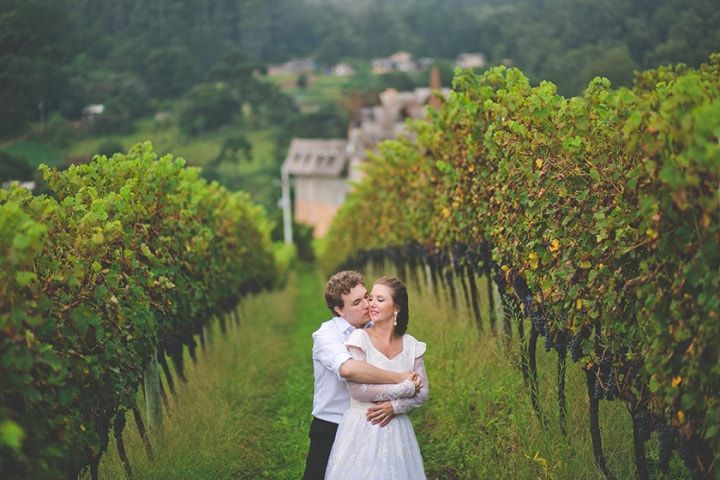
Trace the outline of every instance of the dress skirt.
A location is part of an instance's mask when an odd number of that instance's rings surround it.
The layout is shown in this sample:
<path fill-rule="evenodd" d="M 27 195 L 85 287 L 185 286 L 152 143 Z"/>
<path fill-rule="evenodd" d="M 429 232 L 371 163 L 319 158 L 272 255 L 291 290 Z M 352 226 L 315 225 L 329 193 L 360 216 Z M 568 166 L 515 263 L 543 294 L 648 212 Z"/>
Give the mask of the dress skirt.
<path fill-rule="evenodd" d="M 390 423 L 383 427 L 373 424 L 366 419 L 366 411 L 374 403 L 351 400 L 351 405 L 340 423 L 326 472 L 325 480 L 426 480 L 422 457 L 411 422 L 406 414 L 395 415 Z"/>

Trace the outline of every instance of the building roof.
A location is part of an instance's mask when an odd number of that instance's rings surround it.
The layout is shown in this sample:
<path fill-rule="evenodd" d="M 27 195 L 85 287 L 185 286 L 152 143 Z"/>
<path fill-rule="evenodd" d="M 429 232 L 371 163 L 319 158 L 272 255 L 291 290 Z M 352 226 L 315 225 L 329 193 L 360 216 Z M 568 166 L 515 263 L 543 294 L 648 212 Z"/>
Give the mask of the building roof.
<path fill-rule="evenodd" d="M 294 138 L 291 143 L 283 168 L 287 170 L 290 175 L 305 176 L 339 177 L 345 173 L 349 157 L 347 149 L 348 143 L 346 139 L 310 139 Z"/>

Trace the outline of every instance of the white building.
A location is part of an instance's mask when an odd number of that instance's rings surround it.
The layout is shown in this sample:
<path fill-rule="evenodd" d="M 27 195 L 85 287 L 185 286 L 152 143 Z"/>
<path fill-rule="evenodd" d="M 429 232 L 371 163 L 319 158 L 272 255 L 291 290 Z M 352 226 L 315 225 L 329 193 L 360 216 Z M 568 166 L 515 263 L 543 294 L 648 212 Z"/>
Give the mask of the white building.
<path fill-rule="evenodd" d="M 291 143 L 286 159 L 282 166 L 283 174 L 293 178 L 294 194 L 293 214 L 296 221 L 313 226 L 316 238 L 325 235 L 335 214 L 344 201 L 349 190 L 348 177 L 349 157 L 347 149 L 348 142 L 344 139 L 310 139 L 294 138 Z M 289 204 L 283 206 L 289 209 Z"/>
<path fill-rule="evenodd" d="M 456 59 L 456 66 L 462 68 L 483 68 L 486 64 L 486 59 L 484 55 L 480 53 L 460 53 Z"/>

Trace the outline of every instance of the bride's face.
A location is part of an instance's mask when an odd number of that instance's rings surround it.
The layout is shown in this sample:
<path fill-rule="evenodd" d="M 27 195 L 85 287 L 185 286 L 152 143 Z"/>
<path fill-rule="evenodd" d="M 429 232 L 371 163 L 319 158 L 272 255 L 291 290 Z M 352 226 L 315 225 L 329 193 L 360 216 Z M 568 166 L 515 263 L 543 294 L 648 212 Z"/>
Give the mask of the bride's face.
<path fill-rule="evenodd" d="M 392 291 L 390 287 L 380 284 L 373 285 L 373 287 L 369 297 L 369 311 L 371 320 L 376 323 L 392 320 L 397 309 L 392 297 Z"/>

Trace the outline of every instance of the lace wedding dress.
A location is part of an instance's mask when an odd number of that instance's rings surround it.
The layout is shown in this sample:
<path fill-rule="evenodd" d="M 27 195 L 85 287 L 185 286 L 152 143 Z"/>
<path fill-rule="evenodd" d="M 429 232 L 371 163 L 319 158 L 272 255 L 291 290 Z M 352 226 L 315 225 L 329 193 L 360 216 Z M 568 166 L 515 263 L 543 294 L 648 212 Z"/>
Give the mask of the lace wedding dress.
<path fill-rule="evenodd" d="M 393 359 L 389 359 L 374 347 L 370 338 L 365 330 L 359 329 L 352 333 L 346 344 L 352 357 L 389 371 L 416 371 L 421 375 L 423 386 L 416 395 L 413 383 L 408 380 L 400 384 L 382 385 L 371 385 L 348 382 L 350 397 L 350 408 L 344 415 L 338 429 L 326 472 L 325 480 L 425 480 L 423 461 L 413 428 L 406 412 L 421 405 L 428 397 L 428 381 L 423 361 L 426 344 L 407 334 L 403 335 L 403 351 Z M 374 401 L 391 400 L 395 415 L 388 425 L 381 427 L 366 420 L 366 412 Z"/>

